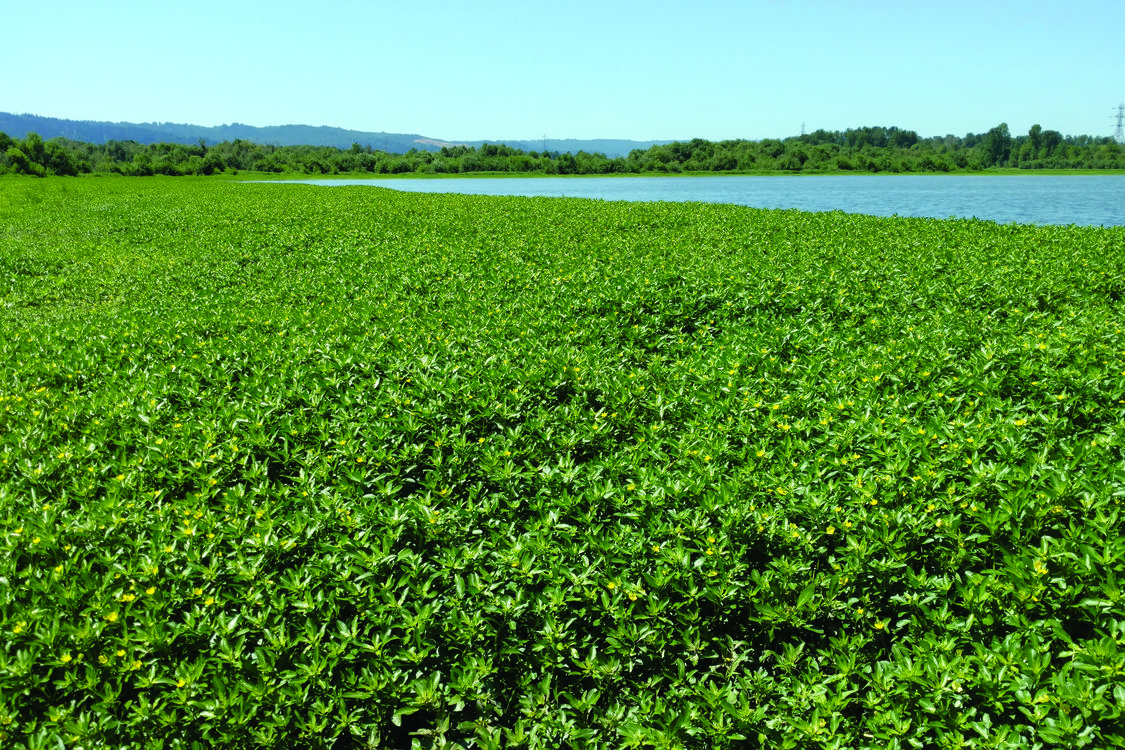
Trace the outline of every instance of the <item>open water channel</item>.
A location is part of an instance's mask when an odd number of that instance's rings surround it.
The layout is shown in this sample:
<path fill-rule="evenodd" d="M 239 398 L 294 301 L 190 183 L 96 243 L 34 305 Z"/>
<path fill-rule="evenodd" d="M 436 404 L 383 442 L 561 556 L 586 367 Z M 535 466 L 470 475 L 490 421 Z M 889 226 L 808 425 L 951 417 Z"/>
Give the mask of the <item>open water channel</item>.
<path fill-rule="evenodd" d="M 538 177 L 395 179 L 317 179 L 296 181 L 320 185 L 369 185 L 405 191 L 495 195 L 577 197 L 607 200 L 729 203 L 764 208 L 833 211 L 889 216 L 978 218 L 1002 223 L 1125 226 L 1125 175 L 854 175 L 595 177 Z"/>

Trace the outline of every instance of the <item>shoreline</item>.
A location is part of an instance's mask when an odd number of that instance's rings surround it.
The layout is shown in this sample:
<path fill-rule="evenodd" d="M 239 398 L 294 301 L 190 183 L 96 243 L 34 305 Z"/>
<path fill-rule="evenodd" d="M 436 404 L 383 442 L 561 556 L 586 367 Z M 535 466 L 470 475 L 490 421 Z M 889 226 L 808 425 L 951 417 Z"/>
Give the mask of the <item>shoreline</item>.
<path fill-rule="evenodd" d="M 562 179 L 585 178 L 608 179 L 692 177 L 795 177 L 858 176 L 929 176 L 942 177 L 967 176 L 1069 176 L 1125 175 L 1125 170 L 1119 169 L 1098 170 L 1094 169 L 1017 169 L 1005 168 L 974 171 L 938 172 L 896 172 L 836 171 L 794 172 L 772 170 L 711 172 L 706 171 L 621 173 L 599 174 L 550 174 L 542 172 L 502 172 L 430 173 L 376 174 L 368 172 L 354 172 L 316 175 L 300 172 L 272 173 L 258 172 L 241 172 L 218 174 L 212 177 L 237 178 L 242 181 L 257 180 L 354 180 L 358 179 L 389 180 L 475 179 L 488 178 L 512 179 L 525 178 L 557 178 Z"/>

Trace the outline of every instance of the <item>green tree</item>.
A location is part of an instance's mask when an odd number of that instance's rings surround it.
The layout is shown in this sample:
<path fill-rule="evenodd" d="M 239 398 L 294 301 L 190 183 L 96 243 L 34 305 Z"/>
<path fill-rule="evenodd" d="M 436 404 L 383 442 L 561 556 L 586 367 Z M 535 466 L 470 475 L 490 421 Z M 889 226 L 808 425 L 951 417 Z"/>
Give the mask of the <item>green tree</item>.
<path fill-rule="evenodd" d="M 787 145 L 783 154 L 778 160 L 777 164 L 780 169 L 788 171 L 800 171 L 809 158 L 807 152 L 802 148 L 794 143 L 791 143 Z"/>
<path fill-rule="evenodd" d="M 16 174 L 22 174 L 40 177 L 46 176 L 46 169 L 41 165 L 34 162 L 20 149 L 13 146 L 6 151 L 6 158 L 11 167 Z"/>
<path fill-rule="evenodd" d="M 45 144 L 46 167 L 55 175 L 72 176 L 79 174 L 79 164 L 74 152 L 63 143 L 62 139 L 53 139 Z"/>
<path fill-rule="evenodd" d="M 563 153 L 555 161 L 558 174 L 576 174 L 578 171 L 578 164 L 575 156 L 569 153 Z"/>
<path fill-rule="evenodd" d="M 29 132 L 23 141 L 20 148 L 31 161 L 42 166 L 46 166 L 48 159 L 44 142 L 40 136 L 34 132 Z"/>
<path fill-rule="evenodd" d="M 1007 123 L 1003 123 L 991 129 L 984 137 L 981 143 L 981 154 L 983 166 L 987 167 L 1004 165 L 1008 161 L 1012 143 L 1012 140 Z"/>

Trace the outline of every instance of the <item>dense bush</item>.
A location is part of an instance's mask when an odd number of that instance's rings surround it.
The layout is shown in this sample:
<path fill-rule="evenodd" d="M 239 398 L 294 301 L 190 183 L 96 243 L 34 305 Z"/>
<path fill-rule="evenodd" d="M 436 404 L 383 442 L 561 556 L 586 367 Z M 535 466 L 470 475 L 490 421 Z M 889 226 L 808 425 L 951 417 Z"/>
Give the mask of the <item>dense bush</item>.
<path fill-rule="evenodd" d="M 857 170 L 873 172 L 943 172 L 1001 167 L 1044 169 L 1125 169 L 1125 149 L 1110 138 L 1068 137 L 1033 127 L 1027 136 L 1011 137 L 1003 124 L 985 134 L 922 139 L 913 131 L 876 127 L 852 129 L 841 132 L 821 131 L 787 139 L 676 142 L 631 152 L 627 158 L 607 158 L 604 154 L 530 152 L 498 144 L 444 147 L 438 152 L 411 150 L 405 154 L 391 154 L 354 144 L 350 149 L 307 146 L 276 147 L 239 140 L 209 145 L 201 141 L 195 145 L 111 141 L 101 146 L 58 138 L 44 143 L 34 132 L 19 143 L 0 132 L 0 171 L 39 176 L 110 172 L 133 176 L 166 175 L 209 175 L 227 170 L 316 174 L 361 173 L 375 174 L 507 172 L 570 175 L 747 171 L 818 173 Z"/>

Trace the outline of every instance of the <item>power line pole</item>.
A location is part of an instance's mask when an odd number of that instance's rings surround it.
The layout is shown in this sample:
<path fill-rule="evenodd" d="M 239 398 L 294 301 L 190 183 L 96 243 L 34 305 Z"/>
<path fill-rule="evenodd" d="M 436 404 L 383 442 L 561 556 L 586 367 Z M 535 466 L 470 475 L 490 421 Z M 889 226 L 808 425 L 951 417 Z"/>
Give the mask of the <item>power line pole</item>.
<path fill-rule="evenodd" d="M 1121 103 L 1116 109 L 1116 128 L 1114 136 L 1115 141 L 1119 144 L 1125 144 L 1125 103 Z"/>

